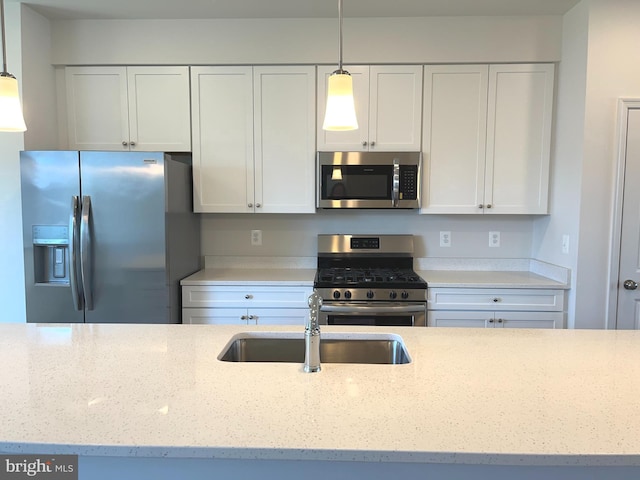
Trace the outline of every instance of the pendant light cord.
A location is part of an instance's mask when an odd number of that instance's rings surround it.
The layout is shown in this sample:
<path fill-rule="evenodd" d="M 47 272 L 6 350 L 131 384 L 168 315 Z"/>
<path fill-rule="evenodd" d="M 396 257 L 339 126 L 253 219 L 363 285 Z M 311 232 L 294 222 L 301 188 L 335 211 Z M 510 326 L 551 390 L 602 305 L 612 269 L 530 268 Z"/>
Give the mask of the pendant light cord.
<path fill-rule="evenodd" d="M 3 74 L 7 73 L 6 49 L 5 28 L 4 0 L 0 0 L 0 10 L 1 32 L 2 41 L 3 67 L 2 72 Z"/>
<path fill-rule="evenodd" d="M 343 56 L 342 52 L 343 36 L 343 25 L 342 4 L 342 0 L 338 0 L 339 20 L 339 63 L 338 68 L 339 72 L 343 73 Z M 4 41 L 3 44 L 4 46 Z"/>

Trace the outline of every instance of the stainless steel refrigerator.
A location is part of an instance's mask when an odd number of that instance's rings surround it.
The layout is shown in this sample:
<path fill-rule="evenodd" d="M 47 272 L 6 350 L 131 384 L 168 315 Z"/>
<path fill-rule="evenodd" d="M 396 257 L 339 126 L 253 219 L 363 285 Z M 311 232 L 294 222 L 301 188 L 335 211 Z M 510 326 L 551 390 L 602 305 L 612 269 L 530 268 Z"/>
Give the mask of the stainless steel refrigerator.
<path fill-rule="evenodd" d="M 22 202 L 27 322 L 156 323 L 180 323 L 180 279 L 198 270 L 201 266 L 199 217 L 192 211 L 191 154 L 171 154 L 150 152 L 21 151 Z"/>

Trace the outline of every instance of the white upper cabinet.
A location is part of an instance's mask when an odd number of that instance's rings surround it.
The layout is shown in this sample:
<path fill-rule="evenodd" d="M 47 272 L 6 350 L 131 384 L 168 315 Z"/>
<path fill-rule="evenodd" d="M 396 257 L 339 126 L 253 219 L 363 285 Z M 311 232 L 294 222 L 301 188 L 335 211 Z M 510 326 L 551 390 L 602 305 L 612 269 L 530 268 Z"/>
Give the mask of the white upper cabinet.
<path fill-rule="evenodd" d="M 68 148 L 80 150 L 147 151 L 191 151 L 189 67 L 67 67 L 65 71 L 66 83 L 68 130 Z"/>
<path fill-rule="evenodd" d="M 332 66 L 318 67 L 318 93 L 317 124 L 318 150 L 323 151 L 419 151 L 421 147 L 422 70 L 422 66 L 410 65 L 408 66 L 344 66 L 353 78 L 354 96 L 357 118 L 359 126 L 357 130 L 336 132 L 323 130 L 322 125 L 326 107 L 327 79 L 336 68 Z"/>
<path fill-rule="evenodd" d="M 423 133 L 424 171 L 422 213 L 446 213 L 547 214 L 551 127 L 553 100 L 554 68 L 552 64 L 512 65 L 454 65 L 425 67 L 425 83 Z"/>
<path fill-rule="evenodd" d="M 484 186 L 487 102 L 488 94 L 488 66 L 484 65 L 425 66 L 424 84 L 423 159 L 422 213 L 477 213 L 479 205 L 484 202 Z"/>
<path fill-rule="evenodd" d="M 194 183 L 194 208 L 196 212 L 246 213 L 315 213 L 315 66 L 296 66 L 242 67 L 192 67 L 192 104 Z"/>

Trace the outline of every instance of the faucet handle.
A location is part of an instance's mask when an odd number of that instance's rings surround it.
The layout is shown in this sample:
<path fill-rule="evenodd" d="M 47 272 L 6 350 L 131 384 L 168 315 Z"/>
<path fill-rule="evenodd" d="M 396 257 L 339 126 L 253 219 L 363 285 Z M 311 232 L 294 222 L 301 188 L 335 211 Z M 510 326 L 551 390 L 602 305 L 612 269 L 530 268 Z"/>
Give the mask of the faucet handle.
<path fill-rule="evenodd" d="M 309 321 L 306 327 L 309 330 L 319 330 L 319 324 L 318 320 L 319 312 L 323 302 L 321 296 L 314 291 L 308 298 L 308 304 L 310 309 L 309 316 Z"/>

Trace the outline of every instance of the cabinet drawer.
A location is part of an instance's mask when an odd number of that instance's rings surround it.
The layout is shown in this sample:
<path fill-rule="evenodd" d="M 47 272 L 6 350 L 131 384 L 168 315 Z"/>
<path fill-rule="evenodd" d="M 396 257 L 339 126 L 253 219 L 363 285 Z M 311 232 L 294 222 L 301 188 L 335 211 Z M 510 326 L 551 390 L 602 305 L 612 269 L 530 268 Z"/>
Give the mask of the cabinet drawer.
<path fill-rule="evenodd" d="M 448 310 L 434 310 L 428 312 L 428 327 L 467 327 L 490 328 L 563 328 L 564 322 L 564 313 L 560 312 L 519 312 L 474 311 L 462 310 L 458 311 Z"/>
<path fill-rule="evenodd" d="M 308 298 L 312 291 L 312 287 L 262 286 L 183 286 L 183 308 L 205 308 L 230 306 L 237 307 L 278 307 L 289 308 L 293 307 L 308 308 Z"/>
<path fill-rule="evenodd" d="M 182 324 L 205 324 L 228 325 L 239 325 L 256 324 L 255 320 L 249 320 L 247 309 L 241 308 L 182 308 Z"/>
<path fill-rule="evenodd" d="M 512 310 L 535 311 L 564 311 L 564 290 L 506 289 L 479 289 L 457 288 L 429 288 L 428 293 L 428 310 L 488 310 L 493 311 Z"/>

